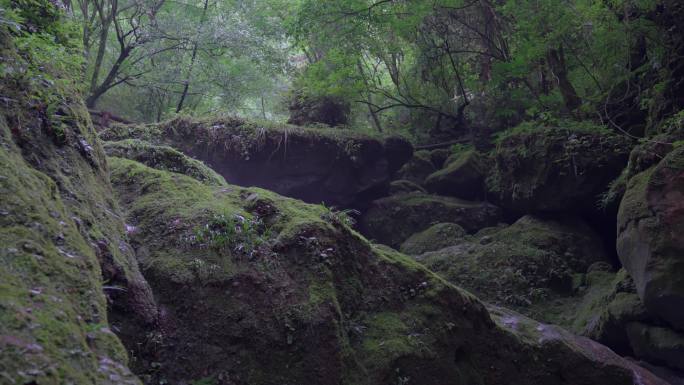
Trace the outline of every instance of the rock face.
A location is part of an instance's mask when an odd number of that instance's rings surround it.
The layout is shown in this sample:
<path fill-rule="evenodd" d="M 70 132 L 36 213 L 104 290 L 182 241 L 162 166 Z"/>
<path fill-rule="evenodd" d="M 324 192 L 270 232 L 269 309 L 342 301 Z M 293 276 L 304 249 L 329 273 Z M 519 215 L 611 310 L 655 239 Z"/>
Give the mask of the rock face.
<path fill-rule="evenodd" d="M 575 308 L 570 310 L 572 319 L 570 329 L 581 335 L 589 337 L 624 355 L 635 355 L 627 331 L 627 325 L 634 322 L 651 322 L 653 317 L 649 315 L 636 293 L 633 282 L 623 268 L 616 274 L 609 271 L 591 271 L 586 277 L 584 297 Z"/>
<path fill-rule="evenodd" d="M 455 245 L 438 251 L 426 253 L 415 258 L 432 270 L 442 275 L 451 282 L 473 292 L 488 302 L 514 308 L 526 314 L 545 321 L 558 321 L 549 317 L 551 304 L 555 300 L 572 294 L 574 275 L 586 273 L 591 264 L 608 261 L 599 237 L 585 224 L 579 220 L 566 220 L 562 222 L 531 216 L 525 216 L 510 226 L 493 232 L 485 231 L 472 237 L 467 237 Z"/>
<path fill-rule="evenodd" d="M 618 233 L 617 248 L 620 259 L 623 265 L 633 278 L 639 295 L 649 312 L 660 316 L 676 328 L 684 329 L 684 147 L 679 147 L 669 154 L 656 166 L 633 177 L 630 181 L 620 207 L 618 218 Z"/>
<path fill-rule="evenodd" d="M 203 161 L 220 174 L 230 183 L 246 186 L 257 186 L 309 202 L 348 208 L 358 206 L 382 195 L 386 190 L 392 174 L 410 158 L 412 150 L 408 142 L 398 137 L 378 139 L 344 130 L 320 129 L 307 129 L 288 126 L 260 127 L 239 119 L 228 119 L 208 121 L 193 121 L 179 118 L 159 125 L 141 126 L 113 126 L 100 134 L 105 140 L 140 139 L 159 145 L 169 145 L 196 159 Z"/>
<path fill-rule="evenodd" d="M 133 245 L 162 310 L 158 329 L 117 324 L 123 339 L 136 356 L 135 371 L 152 383 L 163 379 L 172 383 L 207 382 L 250 384 L 313 383 L 318 384 L 386 384 L 419 382 L 430 385 L 508 385 L 513 377 L 520 383 L 533 385 L 588 384 L 666 384 L 647 371 L 623 359 L 601 345 L 501 309 L 487 310 L 477 299 L 451 285 L 407 257 L 388 248 L 372 245 L 345 226 L 339 215 L 324 208 L 284 198 L 264 190 L 209 186 L 187 176 L 151 169 L 134 161 L 112 158 L 113 181 L 130 218 L 139 230 L 133 234 Z"/>
<path fill-rule="evenodd" d="M 428 191 L 440 195 L 453 196 L 464 199 L 483 199 L 485 187 L 484 185 L 485 177 L 487 171 L 485 162 L 477 151 L 471 150 L 456 155 L 448 159 L 444 168 L 433 173 L 428 176 L 425 181 L 425 186 Z"/>
<path fill-rule="evenodd" d="M 410 193 L 406 194 L 396 195 L 374 201 L 361 219 L 360 225 L 363 233 L 369 237 L 381 243 L 397 248 L 408 238 L 412 235 L 427 229 L 433 224 L 446 222 L 460 224 L 467 232 L 474 232 L 482 228 L 496 225 L 503 218 L 500 209 L 488 203 L 467 201 L 454 198 L 437 196 L 420 193 Z"/>
<path fill-rule="evenodd" d="M 615 134 L 598 131 L 568 131 L 561 128 L 542 128 L 510 135 L 501 140 L 495 152 L 495 166 L 487 180 L 488 190 L 501 206 L 519 212 L 564 211 L 571 207 L 577 210 L 591 210 L 595 207 L 601 193 L 605 191 L 609 183 L 617 177 L 626 165 L 631 147 L 629 140 Z"/>
<path fill-rule="evenodd" d="M 108 311 L 115 312 L 125 309 L 129 318 L 146 326 L 156 322 L 157 309 L 150 289 L 140 274 L 130 246 L 126 241 L 124 225 L 108 179 L 108 170 L 103 151 L 90 122 L 87 110 L 74 91 L 40 82 L 40 88 L 22 78 L 6 78 L 4 73 L 0 83 L 0 94 L 14 102 L 0 108 L 0 384 L 140 384 L 126 366 L 128 358 L 125 349 L 110 327 Z M 0 50 L 4 59 L 19 67 L 33 66 L 31 52 L 18 55 L 3 27 L 0 31 Z M 45 114 L 36 100 L 60 100 L 53 114 Z"/>

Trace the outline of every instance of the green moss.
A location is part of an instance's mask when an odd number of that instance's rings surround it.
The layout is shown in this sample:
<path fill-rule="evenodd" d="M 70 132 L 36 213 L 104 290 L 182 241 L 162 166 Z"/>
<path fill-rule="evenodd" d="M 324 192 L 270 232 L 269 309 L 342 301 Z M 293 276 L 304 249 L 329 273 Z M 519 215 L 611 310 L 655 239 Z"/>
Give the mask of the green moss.
<path fill-rule="evenodd" d="M 649 216 L 650 212 L 647 206 L 647 201 L 646 196 L 651 176 L 655 174 L 656 168 L 652 168 L 636 175 L 629 180 L 626 190 L 621 202 L 618 217 L 618 222 L 619 232 L 626 224 L 626 218 L 643 218 Z"/>
<path fill-rule="evenodd" d="M 256 255 L 273 244 L 289 241 L 308 229 L 330 228 L 334 225 L 325 220 L 325 208 L 278 196 L 268 191 L 254 188 L 245 189 L 232 186 L 218 187 L 207 185 L 187 176 L 153 169 L 134 161 L 118 158 L 110 158 L 113 182 L 124 205 L 128 207 L 129 215 L 138 227 L 148 229 L 159 228 L 166 229 L 167 236 L 160 239 L 156 233 L 145 232 L 145 239 L 140 240 L 151 252 L 143 255 L 141 260 L 146 269 L 154 269 L 160 274 L 181 282 L 201 281 L 205 283 L 225 281 L 241 271 L 238 260 Z"/>
<path fill-rule="evenodd" d="M 543 128 L 530 130 L 516 131 L 502 138 L 489 156 L 496 161 L 486 180 L 488 191 L 498 198 L 500 204 L 510 209 L 522 212 L 559 212 L 565 210 L 569 203 L 588 210 L 595 209 L 599 196 L 605 193 L 606 187 L 611 181 L 618 177 L 626 165 L 633 143 L 627 138 L 600 130 L 587 130 L 567 129 L 561 126 L 556 128 Z"/>
<path fill-rule="evenodd" d="M 201 162 L 186 156 L 180 152 L 172 148 L 165 146 L 157 146 L 135 139 L 126 140 L 114 142 L 105 142 L 104 148 L 108 156 L 125 158 L 138 161 L 152 168 L 184 174 L 211 185 L 220 186 L 227 185 L 223 177 Z"/>
<path fill-rule="evenodd" d="M 0 118 L 1 137 L 4 146 L 0 148 L 0 162 L 3 166 L 0 175 L 0 248 L 0 345 L 3 351 L 0 362 L 4 374 L 27 383 L 33 381 L 50 384 L 98 382 L 109 374 L 99 368 L 98 359 L 108 356 L 120 362 L 126 362 L 126 353 L 118 339 L 106 328 L 107 310 L 102 288 L 100 267 L 93 250 L 81 234 L 54 181 L 46 175 L 28 166 L 11 143 L 8 128 Z"/>
<path fill-rule="evenodd" d="M 413 235 L 402 244 L 400 250 L 404 253 L 414 255 L 418 255 L 430 251 L 435 251 L 458 243 L 462 237 L 466 235 L 465 230 L 459 225 L 451 223 L 441 223 L 430 227 L 424 231 Z"/>
<path fill-rule="evenodd" d="M 409 335 L 411 331 L 398 315 L 394 313 L 381 313 L 370 316 L 366 321 L 366 325 L 367 329 L 364 333 L 363 348 L 363 355 L 369 358 L 365 362 L 365 367 L 371 371 L 377 371 L 378 369 L 385 368 L 399 357 L 414 354 L 420 351 L 420 342 Z"/>
<path fill-rule="evenodd" d="M 545 322 L 558 321 L 564 306 L 555 307 L 555 303 L 562 300 L 573 292 L 573 277 L 577 274 L 584 274 L 592 263 L 607 260 L 600 238 L 581 222 L 568 220 L 561 222 L 526 216 L 510 226 L 490 234 L 463 238 L 455 245 L 438 251 L 425 253 L 416 258 L 429 268 L 441 274 L 451 282 L 472 291 L 477 295 L 491 303 L 508 307 Z"/>

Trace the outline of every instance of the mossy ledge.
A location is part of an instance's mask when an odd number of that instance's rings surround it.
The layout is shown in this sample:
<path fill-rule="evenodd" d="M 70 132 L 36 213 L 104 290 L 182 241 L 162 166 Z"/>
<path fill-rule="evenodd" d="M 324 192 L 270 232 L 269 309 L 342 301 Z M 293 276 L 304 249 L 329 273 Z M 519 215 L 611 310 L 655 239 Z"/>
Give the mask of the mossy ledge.
<path fill-rule="evenodd" d="M 392 174 L 411 157 L 413 150 L 410 143 L 400 137 L 363 134 L 349 130 L 299 127 L 283 124 L 259 123 L 233 117 L 194 119 L 180 117 L 158 124 L 142 125 L 114 125 L 100 133 L 101 138 L 107 141 L 138 139 L 157 145 L 168 145 L 207 164 L 232 184 L 261 187 L 312 203 L 324 202 L 329 205 L 340 207 L 353 207 L 378 197 L 387 191 Z"/>

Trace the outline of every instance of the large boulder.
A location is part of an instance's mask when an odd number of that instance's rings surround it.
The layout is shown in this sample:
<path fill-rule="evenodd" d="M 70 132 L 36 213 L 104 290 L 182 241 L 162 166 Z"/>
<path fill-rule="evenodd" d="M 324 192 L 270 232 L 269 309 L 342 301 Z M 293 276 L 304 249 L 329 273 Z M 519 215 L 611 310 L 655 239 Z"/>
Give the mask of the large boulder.
<path fill-rule="evenodd" d="M 684 334 L 672 329 L 656 316 L 649 313 L 636 293 L 634 282 L 623 268 L 616 274 L 606 271 L 593 271 L 586 275 L 586 288 L 580 301 L 568 305 L 565 314 L 570 320 L 568 326 L 570 330 L 593 339 L 609 347 L 620 354 L 635 357 L 652 365 L 663 365 L 675 371 L 684 370 Z"/>
<path fill-rule="evenodd" d="M 429 192 L 441 195 L 452 196 L 464 199 L 483 199 L 485 187 L 484 183 L 487 170 L 486 163 L 480 154 L 474 150 L 470 150 L 458 154 L 447 159 L 445 167 L 429 175 L 425 180 L 425 187 Z"/>
<path fill-rule="evenodd" d="M 607 185 L 620 174 L 626 165 L 631 147 L 631 143 L 629 139 L 597 128 L 593 130 L 567 130 L 562 127 L 525 130 L 505 136 L 498 144 L 494 152 L 495 164 L 487 180 L 489 195 L 498 201 L 501 206 L 519 212 L 566 211 L 570 206 L 575 210 L 594 210 L 601 194 L 607 190 Z"/>
<path fill-rule="evenodd" d="M 99 135 L 106 140 L 140 139 L 156 145 L 167 145 L 206 163 L 230 183 L 245 186 L 257 186 L 312 203 L 324 202 L 328 205 L 347 208 L 360 206 L 386 193 L 391 177 L 411 155 L 411 145 L 400 137 L 378 138 L 345 130 L 303 128 L 285 125 L 260 126 L 235 117 L 215 120 L 192 120 L 184 118 L 178 118 L 164 123 L 144 126 L 131 126 L 113 125 Z"/>
<path fill-rule="evenodd" d="M 401 167 L 397 173 L 397 178 L 403 180 L 407 180 L 415 183 L 419 185 L 422 185 L 428 176 L 437 170 L 437 169 L 433 163 L 429 152 L 422 150 L 414 153 L 412 158 Z"/>
<path fill-rule="evenodd" d="M 495 225 L 502 220 L 502 214 L 500 209 L 486 202 L 476 202 L 461 200 L 456 198 L 437 196 L 416 192 L 387 197 L 374 201 L 362 217 L 360 223 L 360 228 L 365 235 L 381 243 L 397 248 L 408 238 L 412 235 L 427 229 L 433 224 L 442 223 L 456 223 L 471 233 L 483 228 Z"/>
<path fill-rule="evenodd" d="M 684 329 L 684 147 L 679 147 L 669 154 L 656 166 L 635 176 L 630 180 L 619 210 L 617 249 L 622 264 L 633 278 L 639 295 L 648 310 L 664 319 L 677 328 Z"/>
<path fill-rule="evenodd" d="M 573 294 L 575 277 L 586 273 L 591 265 L 599 262 L 605 264 L 609 261 L 600 238 L 584 223 L 578 219 L 566 218 L 561 221 L 530 216 L 525 216 L 510 226 L 498 230 L 481 232 L 472 237 L 467 237 L 453 246 L 420 255 L 416 259 L 455 284 L 464 287 L 490 303 L 510 307 L 534 318 L 547 322 L 558 322 L 553 316 L 556 312 L 552 310 L 556 301 Z"/>
<path fill-rule="evenodd" d="M 664 381 L 598 344 L 501 309 L 488 310 L 475 297 L 449 284 L 409 258 L 389 248 L 372 245 L 348 228 L 340 213 L 278 196 L 266 190 L 209 186 L 184 175 L 155 170 L 129 160 L 111 159 L 113 181 L 131 222 L 138 227 L 132 240 L 144 272 L 158 297 L 162 315 L 157 329 L 120 327 L 122 337 L 135 356 L 135 371 L 150 382 L 261 384 L 304 383 L 327 384 L 386 384 L 418 382 L 429 385 L 509 384 L 514 377 L 519 384 L 550 384 L 665 385 Z"/>

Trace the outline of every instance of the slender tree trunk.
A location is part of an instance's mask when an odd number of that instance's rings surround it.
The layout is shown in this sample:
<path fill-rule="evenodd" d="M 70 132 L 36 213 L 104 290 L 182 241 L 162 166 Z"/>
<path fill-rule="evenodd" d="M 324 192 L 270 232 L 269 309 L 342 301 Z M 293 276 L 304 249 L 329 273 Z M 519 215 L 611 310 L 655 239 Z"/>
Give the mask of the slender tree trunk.
<path fill-rule="evenodd" d="M 116 61 L 110 70 L 107 76 L 100 86 L 96 87 L 90 94 L 86 100 L 86 104 L 88 108 L 94 108 L 98 99 L 107 91 L 114 86 L 114 82 L 124 61 L 129 57 L 133 47 L 124 47 L 120 53 Z"/>
<path fill-rule="evenodd" d="M 187 75 L 179 101 L 176 109 L 176 113 L 179 113 L 182 109 L 186 98 L 188 93 L 194 65 L 196 60 L 198 49 L 198 37 L 196 37 L 193 43 L 192 53 Z M 209 1 L 205 0 L 202 14 L 199 25 L 197 29 L 198 36 L 206 19 L 206 15 Z"/>
<path fill-rule="evenodd" d="M 101 25 L 101 29 L 99 39 L 99 44 L 97 54 L 93 68 L 93 72 L 91 77 L 90 86 L 90 92 L 91 94 L 96 90 L 103 61 L 106 51 L 107 39 L 109 30 L 110 22 L 106 22 Z"/>
<path fill-rule="evenodd" d="M 363 80 L 367 90 L 367 104 L 368 110 L 372 120 L 374 126 L 379 132 L 383 132 L 382 126 L 377 114 L 373 109 L 372 95 L 369 90 L 370 88 L 368 80 L 365 75 L 361 61 L 357 59 L 357 68 Z"/>
<path fill-rule="evenodd" d="M 265 108 L 265 105 L 263 93 L 260 96 L 261 106 L 261 110 L 263 119 L 267 119 Z"/>
<path fill-rule="evenodd" d="M 549 66 L 556 78 L 565 105 L 570 112 L 574 111 L 581 105 L 582 101 L 568 77 L 568 72 L 564 55 L 563 47 L 562 45 L 557 49 L 553 49 L 548 52 L 547 59 Z"/>

